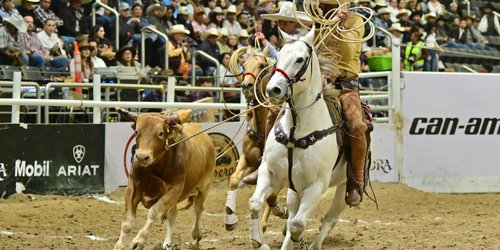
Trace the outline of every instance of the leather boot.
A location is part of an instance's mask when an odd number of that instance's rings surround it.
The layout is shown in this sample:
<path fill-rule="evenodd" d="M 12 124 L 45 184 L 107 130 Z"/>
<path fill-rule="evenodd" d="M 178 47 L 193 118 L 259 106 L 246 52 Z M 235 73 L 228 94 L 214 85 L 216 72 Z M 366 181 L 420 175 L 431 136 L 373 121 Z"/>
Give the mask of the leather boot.
<path fill-rule="evenodd" d="M 346 199 L 345 200 L 349 206 L 357 206 L 362 200 L 362 196 L 364 188 L 364 171 L 367 149 L 367 139 L 366 141 L 367 125 L 363 119 L 363 115 L 361 107 L 361 102 L 358 93 L 355 91 L 344 89 L 340 95 L 340 99 L 344 115 L 347 122 L 347 128 L 350 152 L 349 157 L 350 164 L 355 181 L 350 184 L 348 182 Z"/>

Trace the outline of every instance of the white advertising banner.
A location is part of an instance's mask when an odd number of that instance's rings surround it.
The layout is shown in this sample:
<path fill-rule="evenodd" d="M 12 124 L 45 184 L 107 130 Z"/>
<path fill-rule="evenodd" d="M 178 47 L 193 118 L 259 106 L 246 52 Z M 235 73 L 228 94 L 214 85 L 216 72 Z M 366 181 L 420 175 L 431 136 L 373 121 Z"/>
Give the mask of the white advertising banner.
<path fill-rule="evenodd" d="M 131 127 L 131 123 L 127 122 L 123 123 L 106 123 L 105 144 L 105 191 L 110 192 L 121 186 L 126 186 L 129 170 L 131 166 L 132 157 L 136 149 L 134 132 Z M 237 122 L 231 122 L 222 124 L 207 131 L 213 141 L 218 154 L 216 171 L 215 174 L 216 180 L 220 180 L 225 179 L 231 175 L 234 171 L 241 151 L 241 142 L 246 127 L 241 127 L 241 123 Z M 201 126 L 205 129 L 214 125 L 214 123 L 202 123 Z M 230 146 L 236 144 L 232 150 Z"/>
<path fill-rule="evenodd" d="M 402 180 L 410 186 L 429 192 L 447 192 L 452 193 L 475 192 L 500 192 L 500 99 L 498 95 L 500 91 L 500 74 L 427 73 L 411 73 L 404 73 L 404 88 L 402 92 L 402 105 L 404 117 L 403 162 Z"/>
<path fill-rule="evenodd" d="M 395 160 L 394 156 L 395 144 L 395 135 L 394 128 L 393 124 L 383 123 L 375 123 L 373 132 L 371 133 L 372 143 L 371 147 L 373 156 L 372 165 L 370 169 L 370 178 L 372 181 L 389 182 L 398 182 L 398 171 L 395 167 Z"/>

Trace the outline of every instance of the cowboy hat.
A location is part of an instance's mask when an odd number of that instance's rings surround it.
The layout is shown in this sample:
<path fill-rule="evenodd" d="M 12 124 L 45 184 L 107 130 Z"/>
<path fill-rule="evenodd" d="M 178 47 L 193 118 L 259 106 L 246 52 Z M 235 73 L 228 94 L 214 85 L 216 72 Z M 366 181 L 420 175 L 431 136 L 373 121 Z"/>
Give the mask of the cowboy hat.
<path fill-rule="evenodd" d="M 400 16 L 405 15 L 405 14 L 409 16 L 410 14 L 411 16 L 411 11 L 407 9 L 404 9 L 400 10 L 396 16 L 396 18 L 398 18 L 399 20 Z"/>
<path fill-rule="evenodd" d="M 278 13 L 272 14 L 263 14 L 262 13 L 261 18 L 269 20 L 277 21 L 282 20 L 286 21 L 299 22 L 307 24 L 311 24 L 313 22 L 305 12 L 299 11 L 296 10 L 296 6 L 291 2 L 285 2 L 281 7 Z"/>
<path fill-rule="evenodd" d="M 236 14 L 237 10 L 235 5 L 230 5 L 227 9 L 227 13 L 230 14 L 228 13 L 232 13 Z"/>
<path fill-rule="evenodd" d="M 189 12 L 186 6 L 182 6 L 180 7 L 179 7 L 178 11 L 178 15 L 189 15 Z"/>
<path fill-rule="evenodd" d="M 375 3 L 376 6 L 385 7 L 387 7 L 388 6 L 386 1 L 384 0 L 376 0 Z"/>
<path fill-rule="evenodd" d="M 203 40 L 206 40 L 209 36 L 213 36 L 217 37 L 219 36 L 219 32 L 218 32 L 217 28 L 213 27 L 214 28 L 210 28 L 206 30 L 203 34 Z"/>
<path fill-rule="evenodd" d="M 239 32 L 238 37 L 239 38 L 246 38 L 250 37 L 250 36 L 247 30 L 243 29 Z"/>
<path fill-rule="evenodd" d="M 211 12 L 218 14 L 224 14 L 224 13 L 221 7 L 218 6 L 214 8 Z"/>
<path fill-rule="evenodd" d="M 130 46 L 125 46 L 123 47 L 119 50 L 116 52 L 116 56 L 117 60 L 120 60 L 122 56 L 125 51 L 130 51 L 132 54 L 132 58 L 134 58 L 135 57 L 137 53 L 136 49 Z"/>
<path fill-rule="evenodd" d="M 395 31 L 404 32 L 404 28 L 402 27 L 400 23 L 393 23 L 389 29 L 387 30 L 391 31 Z"/>
<path fill-rule="evenodd" d="M 437 17 L 435 13 L 433 12 L 431 12 L 429 13 L 425 15 L 424 14 L 424 18 L 427 22 L 429 18 L 432 18 L 436 19 Z"/>
<path fill-rule="evenodd" d="M 350 3 L 355 1 L 347 0 L 320 0 L 320 3 L 326 4 L 339 5 L 346 3 Z"/>
<path fill-rule="evenodd" d="M 156 3 L 154 4 L 153 4 L 149 6 L 148 7 L 146 11 L 146 15 L 150 16 L 155 11 L 153 10 L 159 9 L 161 10 L 163 14 L 161 15 L 164 15 L 166 11 L 166 7 L 165 6 L 161 4 Z"/>
<path fill-rule="evenodd" d="M 391 14 L 391 13 L 389 9 L 384 7 L 385 8 L 381 8 L 378 10 L 376 15 L 379 16 L 386 14 Z"/>
<path fill-rule="evenodd" d="M 169 35 L 172 35 L 178 33 L 190 34 L 190 31 L 185 28 L 184 25 L 180 24 L 177 24 L 176 26 L 175 24 L 169 32 Z"/>
<path fill-rule="evenodd" d="M 228 29 L 226 28 L 221 28 L 218 30 L 219 38 L 224 36 L 228 37 L 229 35 Z"/>
<path fill-rule="evenodd" d="M 15 13 L 8 17 L 3 19 L 4 22 L 7 22 L 13 26 L 20 32 L 26 32 L 27 30 L 27 26 L 22 16 L 16 13 Z"/>

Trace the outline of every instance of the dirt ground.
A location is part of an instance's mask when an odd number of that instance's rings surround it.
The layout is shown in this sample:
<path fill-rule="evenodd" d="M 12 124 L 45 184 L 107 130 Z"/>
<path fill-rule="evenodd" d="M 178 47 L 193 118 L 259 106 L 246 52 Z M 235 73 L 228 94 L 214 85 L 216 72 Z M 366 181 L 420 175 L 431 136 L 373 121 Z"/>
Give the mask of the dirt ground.
<path fill-rule="evenodd" d="M 372 202 L 366 199 L 359 209 L 350 208 L 343 213 L 339 224 L 324 241 L 323 249 L 500 249 L 500 212 L 500 194 L 466 194 L 460 195 L 425 193 L 409 188 L 402 184 L 389 184 L 373 183 L 379 203 L 379 211 Z M 108 195 L 114 203 L 99 200 L 94 197 L 75 197 L 28 195 L 14 195 L 5 200 L 0 200 L 0 249 L 112 249 L 119 234 L 121 220 L 124 208 L 123 203 L 124 190 L 120 189 Z M 244 187 L 238 194 L 238 210 L 240 217 L 239 227 L 235 231 L 227 232 L 224 226 L 224 208 L 227 187 L 220 183 L 214 185 L 205 211 L 203 232 L 205 236 L 201 243 L 201 249 L 250 249 L 247 203 L 253 189 Z M 179 249 L 187 249 L 190 241 L 190 229 L 194 219 L 192 209 L 178 213 L 174 242 Z M 272 224 L 264 236 L 272 249 L 278 249 L 282 239 L 281 230 L 285 221 L 275 217 L 271 217 Z M 328 207 L 323 203 L 310 218 L 305 238 L 310 243 L 318 231 L 321 217 Z M 156 249 L 165 237 L 165 225 L 157 224 L 148 240 L 146 249 Z M 134 230 L 135 234 L 144 223 L 147 210 L 140 206 Z"/>

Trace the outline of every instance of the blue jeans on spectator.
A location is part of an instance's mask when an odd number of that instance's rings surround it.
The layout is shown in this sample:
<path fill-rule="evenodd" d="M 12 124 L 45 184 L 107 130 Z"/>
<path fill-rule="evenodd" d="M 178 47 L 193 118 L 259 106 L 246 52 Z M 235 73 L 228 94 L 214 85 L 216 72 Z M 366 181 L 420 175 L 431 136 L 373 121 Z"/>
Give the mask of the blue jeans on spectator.
<path fill-rule="evenodd" d="M 62 56 L 55 56 L 57 57 L 53 57 L 53 59 L 49 61 L 46 61 L 46 65 L 49 65 L 53 67 L 62 68 L 68 67 L 69 63 L 69 61 L 66 57 Z"/>
<path fill-rule="evenodd" d="M 427 59 L 424 64 L 424 71 L 432 72 L 436 72 L 437 70 L 437 60 L 438 60 L 436 51 L 432 49 L 430 49 L 429 52 L 430 59 Z"/>
<path fill-rule="evenodd" d="M 209 76 L 213 76 L 215 71 L 216 67 L 212 66 L 209 66 L 205 71 L 205 75 Z"/>
<path fill-rule="evenodd" d="M 34 54 L 30 56 L 26 55 L 28 54 L 23 53 L 22 57 L 25 64 L 30 66 L 41 67 L 45 66 L 45 59 L 43 55 L 39 54 Z"/>
<path fill-rule="evenodd" d="M 446 43 L 445 46 L 449 48 L 454 48 L 465 49 L 470 48 L 466 45 L 461 43 L 453 42 L 455 41 L 450 41 Z"/>

